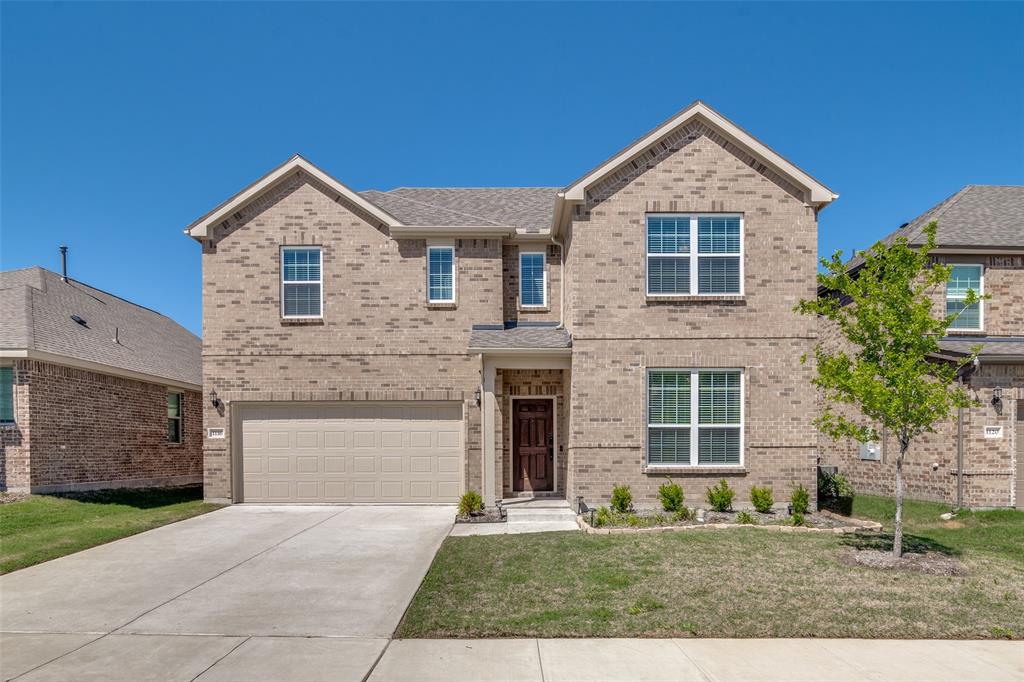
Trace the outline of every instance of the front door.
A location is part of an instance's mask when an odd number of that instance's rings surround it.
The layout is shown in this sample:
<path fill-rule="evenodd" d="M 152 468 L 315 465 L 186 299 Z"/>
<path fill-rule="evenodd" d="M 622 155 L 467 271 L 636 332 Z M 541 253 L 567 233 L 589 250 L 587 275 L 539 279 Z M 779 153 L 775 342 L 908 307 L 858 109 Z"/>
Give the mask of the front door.
<path fill-rule="evenodd" d="M 513 487 L 515 491 L 553 491 L 553 470 L 554 444 L 553 421 L 553 400 L 548 400 L 514 399 L 513 422 Z"/>

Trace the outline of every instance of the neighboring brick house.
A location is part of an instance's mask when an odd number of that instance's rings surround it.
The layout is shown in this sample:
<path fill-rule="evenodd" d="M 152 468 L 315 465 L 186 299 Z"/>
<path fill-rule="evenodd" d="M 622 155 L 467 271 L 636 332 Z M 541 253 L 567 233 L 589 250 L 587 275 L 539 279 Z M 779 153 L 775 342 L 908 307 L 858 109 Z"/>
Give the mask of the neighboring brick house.
<path fill-rule="evenodd" d="M 77 281 L 36 267 L 0 273 L 0 489 L 41 493 L 121 487 L 193 484 L 202 481 L 201 341 L 169 318 Z"/>
<path fill-rule="evenodd" d="M 923 244 L 923 227 L 937 220 L 937 248 L 933 251 L 934 261 L 954 266 L 949 284 L 935 292 L 934 310 L 947 315 L 964 309 L 961 300 L 969 288 L 992 297 L 962 312 L 940 344 L 941 355 L 937 360 L 961 358 L 977 345 L 982 347 L 977 362 L 963 371 L 963 381 L 978 403 L 914 442 L 904 464 L 905 490 L 909 497 L 939 501 L 965 507 L 1024 507 L 1024 187 L 969 185 L 882 240 L 885 244 L 904 236 L 913 247 Z M 859 491 L 887 495 L 894 494 L 896 456 L 899 447 L 893 434 L 886 434 L 881 443 L 861 444 L 849 439 L 838 441 L 820 435 L 821 464 L 837 466 Z M 841 341 L 831 324 L 823 323 L 822 336 L 826 344 L 837 348 Z M 854 273 L 864 260 L 857 256 L 847 266 Z"/>
<path fill-rule="evenodd" d="M 207 498 L 228 501 L 451 502 L 467 489 L 481 490 L 488 505 L 498 496 L 551 495 L 601 502 L 616 483 L 630 484 L 639 505 L 656 504 L 656 488 L 670 475 L 681 482 L 690 501 L 702 500 L 705 488 L 724 477 L 746 498 L 751 485 L 771 485 L 783 501 L 795 483 L 814 489 L 816 457 L 812 368 L 799 363 L 818 339 L 815 321 L 792 312 L 798 300 L 816 295 L 817 212 L 838 196 L 700 101 L 695 102 L 566 188 L 416 188 L 355 192 L 297 155 L 186 228 L 203 247 L 203 383 L 206 394 L 205 486 Z"/>

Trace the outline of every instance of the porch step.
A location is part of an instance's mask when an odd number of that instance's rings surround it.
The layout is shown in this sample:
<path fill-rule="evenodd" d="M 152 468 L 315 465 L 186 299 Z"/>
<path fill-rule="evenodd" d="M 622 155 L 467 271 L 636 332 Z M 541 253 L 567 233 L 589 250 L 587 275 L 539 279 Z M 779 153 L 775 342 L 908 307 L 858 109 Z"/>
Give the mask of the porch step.
<path fill-rule="evenodd" d="M 506 499 L 501 502 L 506 509 L 526 510 L 524 509 L 569 509 L 568 502 L 563 498 L 516 498 L 512 499 Z"/>
<path fill-rule="evenodd" d="M 507 523 L 511 526 L 535 526 L 540 530 L 572 530 L 577 528 L 575 517 L 563 499 L 560 506 L 537 506 L 533 504 L 528 506 L 508 505 L 507 510 Z"/>

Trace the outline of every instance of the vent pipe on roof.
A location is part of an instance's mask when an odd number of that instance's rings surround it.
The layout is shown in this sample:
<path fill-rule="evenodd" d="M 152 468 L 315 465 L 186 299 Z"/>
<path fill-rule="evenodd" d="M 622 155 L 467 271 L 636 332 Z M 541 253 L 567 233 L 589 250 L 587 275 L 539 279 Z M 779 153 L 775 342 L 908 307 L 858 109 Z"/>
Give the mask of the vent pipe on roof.
<path fill-rule="evenodd" d="M 68 248 L 66 245 L 62 245 L 59 247 L 61 255 L 62 281 L 66 282 L 68 281 L 67 272 L 67 254 Z"/>

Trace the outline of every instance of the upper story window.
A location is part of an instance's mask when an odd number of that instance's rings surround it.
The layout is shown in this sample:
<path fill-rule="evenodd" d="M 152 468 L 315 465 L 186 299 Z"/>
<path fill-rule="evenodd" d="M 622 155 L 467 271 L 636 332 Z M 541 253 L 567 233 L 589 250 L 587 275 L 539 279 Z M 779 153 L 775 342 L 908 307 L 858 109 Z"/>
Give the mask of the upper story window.
<path fill-rule="evenodd" d="M 946 291 L 946 315 L 959 315 L 953 321 L 949 328 L 955 330 L 979 331 L 983 329 L 983 302 L 979 301 L 969 306 L 964 304 L 968 290 L 973 290 L 978 296 L 983 295 L 983 266 L 974 264 L 966 265 L 953 265 Z"/>
<path fill-rule="evenodd" d="M 647 465 L 692 466 L 717 466 L 738 465 L 742 464 L 742 373 L 738 370 L 651 370 L 648 374 L 647 397 L 648 441 Z"/>
<path fill-rule="evenodd" d="M 13 367 L 0 367 L 0 423 L 13 423 L 15 419 L 14 412 L 14 398 L 13 394 L 14 378 Z"/>
<path fill-rule="evenodd" d="M 547 294 L 545 260 L 545 252 L 521 252 L 519 259 L 520 305 L 524 307 L 547 307 Z"/>
<path fill-rule="evenodd" d="M 742 220 L 740 216 L 718 215 L 648 215 L 647 220 L 647 294 L 657 296 L 717 295 L 742 295 Z"/>
<path fill-rule="evenodd" d="M 322 255 L 320 247 L 302 246 L 282 246 L 282 316 L 286 318 L 322 318 Z"/>
<path fill-rule="evenodd" d="M 454 262 L 454 246 L 429 246 L 428 251 L 428 303 L 455 303 Z"/>
<path fill-rule="evenodd" d="M 171 443 L 182 443 L 183 439 L 182 419 L 183 411 L 183 394 L 175 392 L 169 392 L 167 395 L 167 440 Z"/>

